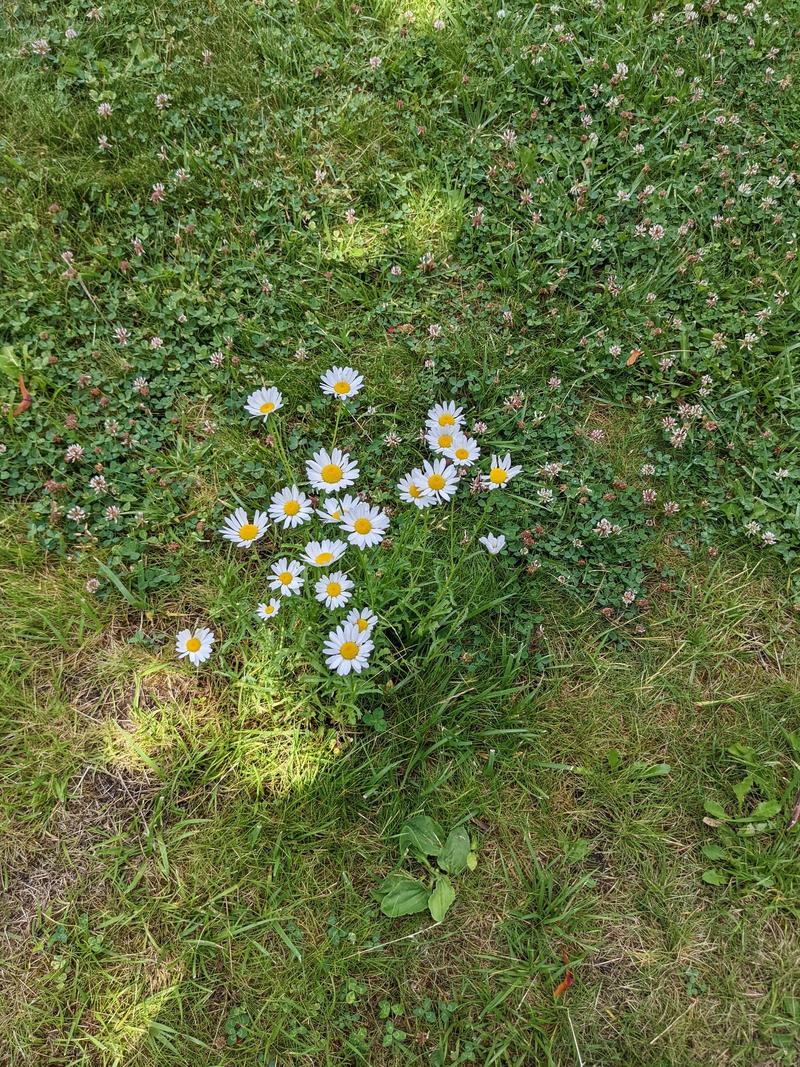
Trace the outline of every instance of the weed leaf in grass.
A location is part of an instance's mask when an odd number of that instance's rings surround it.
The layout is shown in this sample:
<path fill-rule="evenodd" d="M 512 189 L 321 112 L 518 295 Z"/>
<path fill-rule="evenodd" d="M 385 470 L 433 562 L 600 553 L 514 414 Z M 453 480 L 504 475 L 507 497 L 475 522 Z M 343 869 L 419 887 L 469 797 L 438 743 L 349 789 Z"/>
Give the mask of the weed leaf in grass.
<path fill-rule="evenodd" d="M 377 894 L 381 899 L 380 907 L 382 912 L 387 916 L 392 918 L 419 913 L 425 910 L 428 906 L 429 890 L 425 884 L 406 875 L 392 872 L 384 881 Z"/>
<path fill-rule="evenodd" d="M 437 858 L 438 865 L 445 871 L 451 874 L 459 874 L 466 868 L 470 849 L 470 837 L 465 828 L 461 826 L 451 830 Z"/>
<path fill-rule="evenodd" d="M 399 840 L 401 855 L 410 850 L 417 852 L 423 857 L 432 856 L 439 856 L 445 841 L 445 836 L 442 826 L 428 816 L 421 815 L 413 818 L 406 822 L 400 831 Z"/>
<path fill-rule="evenodd" d="M 455 899 L 455 891 L 449 879 L 445 875 L 437 876 L 436 884 L 427 901 L 431 916 L 437 923 L 442 922 Z"/>
<path fill-rule="evenodd" d="M 702 880 L 706 883 L 713 886 L 724 886 L 729 880 L 729 876 L 717 868 L 709 868 L 702 873 Z"/>

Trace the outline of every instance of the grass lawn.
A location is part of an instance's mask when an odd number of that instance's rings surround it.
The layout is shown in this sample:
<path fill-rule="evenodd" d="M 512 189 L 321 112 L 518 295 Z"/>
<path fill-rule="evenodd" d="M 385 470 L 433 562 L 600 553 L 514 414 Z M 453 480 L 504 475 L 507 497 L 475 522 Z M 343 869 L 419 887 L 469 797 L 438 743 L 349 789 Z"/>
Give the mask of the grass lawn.
<path fill-rule="evenodd" d="M 456 1064 L 771 1067 L 800 1060 L 800 365 L 798 5 L 793 1 L 557 5 L 319 0 L 122 0 L 19 3 L 0 26 L 0 966 L 0 1064 L 76 1067 Z"/>

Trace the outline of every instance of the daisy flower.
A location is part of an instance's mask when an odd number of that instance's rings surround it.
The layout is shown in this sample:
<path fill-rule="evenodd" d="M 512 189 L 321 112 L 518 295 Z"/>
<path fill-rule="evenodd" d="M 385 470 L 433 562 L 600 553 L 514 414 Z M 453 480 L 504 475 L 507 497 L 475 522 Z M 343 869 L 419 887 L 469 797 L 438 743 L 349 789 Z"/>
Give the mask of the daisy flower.
<path fill-rule="evenodd" d="M 480 457 L 481 451 L 479 446 L 475 440 L 463 434 L 457 434 L 451 447 L 444 450 L 444 455 L 459 465 L 469 467 Z"/>
<path fill-rule="evenodd" d="M 349 578 L 345 572 L 338 571 L 322 577 L 315 584 L 316 599 L 330 609 L 335 610 L 345 605 L 352 596 L 352 590 L 354 583 Z"/>
<path fill-rule="evenodd" d="M 349 510 L 359 502 L 358 497 L 347 494 L 341 498 L 328 497 L 324 500 L 320 509 L 317 509 L 316 514 L 325 524 L 342 522 Z"/>
<path fill-rule="evenodd" d="M 323 648 L 323 652 L 328 668 L 340 675 L 346 675 L 353 671 L 357 673 L 369 666 L 369 656 L 374 647 L 373 642 L 363 637 L 356 626 L 345 623 L 330 632 Z"/>
<path fill-rule="evenodd" d="M 303 572 L 304 568 L 302 564 L 295 561 L 291 561 L 284 557 L 271 566 L 272 577 L 269 582 L 270 589 L 277 591 L 283 596 L 290 596 L 298 594 L 304 583 Z"/>
<path fill-rule="evenodd" d="M 370 608 L 366 607 L 360 610 L 354 608 L 349 612 L 345 619 L 345 624 L 349 624 L 356 627 L 362 640 L 370 637 L 377 622 L 377 617 Z"/>
<path fill-rule="evenodd" d="M 426 422 L 429 428 L 436 429 L 448 429 L 455 430 L 460 429 L 464 421 L 463 408 L 457 407 L 455 401 L 449 401 L 443 404 L 436 404 L 428 410 Z"/>
<path fill-rule="evenodd" d="M 283 398 L 281 392 L 275 387 L 257 389 L 246 398 L 245 409 L 252 418 L 262 418 L 265 422 L 269 416 L 280 409 L 283 405 Z"/>
<path fill-rule="evenodd" d="M 341 524 L 342 530 L 348 534 L 348 540 L 361 549 L 373 547 L 382 541 L 389 524 L 389 517 L 380 509 L 363 502 L 355 505 L 346 515 Z"/>
<path fill-rule="evenodd" d="M 273 494 L 268 511 L 271 518 L 285 528 L 295 528 L 311 519 L 313 511 L 310 499 L 294 485 L 282 489 Z"/>
<path fill-rule="evenodd" d="M 200 627 L 195 630 L 185 629 L 180 631 L 176 636 L 176 652 L 179 658 L 187 657 L 193 666 L 198 666 L 209 659 L 215 639 L 213 631 L 206 627 Z"/>
<path fill-rule="evenodd" d="M 244 508 L 237 508 L 232 515 L 226 516 L 223 527 L 218 531 L 222 536 L 240 547 L 249 547 L 264 535 L 268 527 L 268 518 L 266 513 L 256 510 L 251 523 Z"/>
<path fill-rule="evenodd" d="M 423 482 L 437 503 L 448 500 L 455 494 L 458 483 L 458 476 L 453 466 L 448 464 L 445 459 L 437 459 L 432 462 L 424 461 L 422 469 Z"/>
<path fill-rule="evenodd" d="M 314 454 L 313 458 L 306 462 L 307 478 L 314 489 L 329 493 L 335 492 L 353 485 L 360 473 L 355 463 L 351 461 L 348 454 L 337 448 L 333 448 L 329 454 L 324 448 Z"/>
<path fill-rule="evenodd" d="M 443 427 L 431 428 L 429 427 L 426 433 L 426 442 L 429 448 L 433 451 L 440 454 L 445 454 L 455 443 L 457 431 L 452 427 Z"/>
<path fill-rule="evenodd" d="M 492 490 L 499 488 L 504 488 L 511 479 L 521 472 L 522 466 L 512 466 L 509 452 L 503 457 L 492 454 L 490 469 L 488 475 L 484 476 L 483 482 L 484 488 Z"/>
<path fill-rule="evenodd" d="M 506 544 L 506 539 L 503 534 L 497 535 L 489 534 L 479 538 L 479 542 L 484 545 L 487 551 L 490 555 L 496 555 L 503 550 Z"/>
<path fill-rule="evenodd" d="M 345 541 L 325 539 L 321 541 L 312 541 L 307 544 L 304 551 L 303 558 L 309 565 L 317 567 L 326 567 L 339 560 L 346 550 L 347 546 Z"/>
<path fill-rule="evenodd" d="M 256 611 L 257 616 L 263 620 L 267 621 L 274 617 L 279 612 L 281 605 L 281 600 L 272 597 L 268 602 L 259 604 Z"/>
<path fill-rule="evenodd" d="M 320 386 L 323 393 L 341 399 L 353 397 L 362 389 L 364 381 L 362 375 L 352 368 L 334 366 L 322 374 L 320 381 Z"/>
<path fill-rule="evenodd" d="M 401 478 L 396 487 L 403 502 L 415 504 L 420 509 L 431 506 L 436 500 L 428 488 L 422 473 L 419 469 L 415 469 Z"/>

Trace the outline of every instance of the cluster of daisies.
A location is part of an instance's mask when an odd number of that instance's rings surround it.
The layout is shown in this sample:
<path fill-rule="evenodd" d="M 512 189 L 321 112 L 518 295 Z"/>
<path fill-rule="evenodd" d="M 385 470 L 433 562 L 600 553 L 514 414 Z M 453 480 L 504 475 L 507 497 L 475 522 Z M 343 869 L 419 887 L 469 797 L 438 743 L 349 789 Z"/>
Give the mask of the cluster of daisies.
<path fill-rule="evenodd" d="M 354 581 L 338 565 L 350 547 L 363 551 L 383 542 L 391 520 L 386 512 L 349 491 L 361 474 L 356 462 L 343 449 L 320 449 L 305 464 L 306 481 L 313 492 L 313 497 L 295 484 L 276 490 L 266 511 L 256 510 L 251 518 L 243 507 L 226 516 L 219 534 L 239 548 L 247 549 L 264 536 L 271 524 L 291 531 L 317 518 L 334 536 L 308 541 L 296 560 L 285 556 L 270 565 L 268 584 L 272 597 L 257 606 L 256 613 L 264 622 L 276 617 L 283 604 L 313 582 L 314 597 L 333 613 L 347 606 L 354 594 Z M 401 500 L 422 509 L 451 500 L 461 479 L 479 461 L 482 451 L 476 440 L 465 432 L 463 409 L 450 401 L 432 406 L 427 415 L 424 439 L 434 456 L 402 477 L 396 486 Z M 374 647 L 372 636 L 377 619 L 370 608 L 353 608 L 329 633 L 322 649 L 326 664 L 335 674 L 344 675 L 365 670 Z M 355 397 L 364 385 L 363 377 L 350 367 L 332 367 L 320 377 L 322 393 L 341 400 Z M 177 655 L 198 666 L 210 657 L 216 635 L 203 626 L 195 630 L 182 630 L 177 636 Z M 509 456 L 491 455 L 488 472 L 479 473 L 480 486 L 488 490 L 504 489 L 521 470 Z M 267 420 L 283 407 L 283 396 L 276 387 L 255 390 L 246 400 L 245 409 L 251 417 Z M 493 556 L 505 547 L 505 537 L 491 534 L 479 540 Z"/>

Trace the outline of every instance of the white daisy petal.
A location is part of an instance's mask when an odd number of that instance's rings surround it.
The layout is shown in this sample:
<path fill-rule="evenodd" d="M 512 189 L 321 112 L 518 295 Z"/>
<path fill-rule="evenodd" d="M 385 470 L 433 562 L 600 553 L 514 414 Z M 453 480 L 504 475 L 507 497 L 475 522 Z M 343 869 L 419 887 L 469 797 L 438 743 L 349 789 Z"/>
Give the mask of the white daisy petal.
<path fill-rule="evenodd" d="M 303 573 L 304 569 L 302 564 L 284 557 L 270 567 L 272 577 L 269 581 L 269 588 L 283 596 L 291 596 L 299 593 L 304 583 Z"/>
<path fill-rule="evenodd" d="M 294 528 L 310 520 L 313 514 L 313 509 L 310 499 L 294 485 L 277 491 L 271 498 L 269 509 L 269 516 L 277 523 L 287 529 Z"/>
<path fill-rule="evenodd" d="M 283 397 L 279 390 L 274 387 L 258 389 L 248 396 L 245 403 L 245 409 L 252 418 L 262 418 L 265 422 L 270 415 L 278 411 L 283 405 Z"/>
<path fill-rule="evenodd" d="M 314 489 L 328 493 L 333 493 L 353 485 L 359 476 L 360 471 L 355 462 L 351 461 L 348 454 L 337 448 L 333 448 L 330 453 L 324 448 L 314 454 L 313 458 L 305 463 L 308 480 Z"/>
<path fill-rule="evenodd" d="M 374 612 L 370 608 L 366 607 L 361 610 L 354 608 L 349 612 L 345 619 L 345 623 L 355 626 L 358 631 L 361 639 L 369 638 L 378 620 Z"/>
<path fill-rule="evenodd" d="M 434 429 L 447 429 L 456 430 L 460 429 L 464 421 L 463 409 L 457 406 L 455 401 L 449 401 L 443 404 L 436 404 L 428 411 L 426 422 L 428 427 Z"/>
<path fill-rule="evenodd" d="M 198 666 L 210 658 L 213 645 L 216 639 L 213 631 L 206 627 L 199 627 L 193 631 L 188 629 L 181 630 L 176 636 L 176 653 L 179 658 L 188 658 L 190 663 L 194 666 Z"/>
<path fill-rule="evenodd" d="M 428 487 L 423 475 L 419 469 L 415 469 L 401 478 L 396 487 L 403 502 L 412 504 L 421 509 L 436 504 L 436 499 Z"/>
<path fill-rule="evenodd" d="M 443 450 L 443 454 L 460 467 L 471 467 L 481 455 L 480 447 L 475 440 L 464 434 L 457 433 L 451 446 Z"/>
<path fill-rule="evenodd" d="M 444 459 L 437 459 L 432 462 L 424 461 L 421 471 L 424 483 L 436 502 L 448 501 L 454 494 L 458 484 L 458 475 L 454 467 Z"/>
<path fill-rule="evenodd" d="M 239 547 L 249 547 L 256 541 L 263 537 L 269 525 L 267 513 L 259 511 L 255 512 L 251 522 L 244 508 L 237 508 L 232 515 L 226 516 L 223 527 L 218 531 L 223 537 Z"/>
<path fill-rule="evenodd" d="M 344 606 L 351 598 L 354 584 L 345 572 L 339 571 L 322 576 L 315 584 L 315 598 L 331 610 Z"/>
<path fill-rule="evenodd" d="M 330 632 L 322 650 L 329 669 L 344 677 L 353 671 L 359 673 L 369 666 L 369 657 L 374 647 L 373 642 L 361 634 L 355 625 L 345 623 Z"/>
<path fill-rule="evenodd" d="M 503 534 L 497 535 L 489 534 L 479 538 L 479 542 L 484 545 L 487 551 L 490 555 L 496 555 L 503 550 L 506 544 L 506 539 Z"/>
<path fill-rule="evenodd" d="M 349 399 L 355 396 L 363 386 L 363 377 L 353 368 L 335 366 L 324 372 L 320 379 L 320 387 L 323 393 L 341 399 Z"/>
<path fill-rule="evenodd" d="M 489 473 L 483 476 L 482 483 L 484 488 L 492 490 L 505 488 L 510 480 L 521 472 L 522 466 L 512 466 L 510 452 L 503 457 L 492 454 Z"/>
<path fill-rule="evenodd" d="M 341 524 L 341 529 L 348 534 L 348 540 L 353 544 L 362 549 L 380 544 L 384 537 L 389 524 L 389 518 L 382 510 L 361 501 L 349 510 Z"/>
<path fill-rule="evenodd" d="M 345 541 L 324 539 L 320 541 L 312 541 L 307 544 L 303 553 L 303 560 L 310 565 L 316 567 L 326 567 L 338 561 L 346 551 L 347 545 Z"/>
<path fill-rule="evenodd" d="M 281 600 L 272 597 L 269 601 L 259 604 L 256 611 L 257 616 L 263 620 L 268 621 L 276 616 L 281 607 Z"/>

